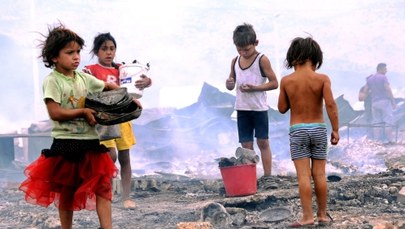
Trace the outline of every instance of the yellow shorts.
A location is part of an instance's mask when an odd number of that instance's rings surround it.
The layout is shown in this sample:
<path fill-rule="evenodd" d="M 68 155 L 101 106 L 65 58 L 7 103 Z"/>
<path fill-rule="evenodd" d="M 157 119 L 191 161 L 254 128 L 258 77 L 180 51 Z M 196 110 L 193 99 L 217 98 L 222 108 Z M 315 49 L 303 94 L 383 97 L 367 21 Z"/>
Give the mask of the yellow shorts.
<path fill-rule="evenodd" d="M 123 150 L 127 150 L 131 148 L 132 146 L 136 144 L 136 140 L 132 129 L 132 123 L 131 122 L 127 122 L 119 124 L 120 128 L 121 136 L 120 138 L 103 141 L 100 142 L 108 148 L 117 148 L 118 151 Z"/>

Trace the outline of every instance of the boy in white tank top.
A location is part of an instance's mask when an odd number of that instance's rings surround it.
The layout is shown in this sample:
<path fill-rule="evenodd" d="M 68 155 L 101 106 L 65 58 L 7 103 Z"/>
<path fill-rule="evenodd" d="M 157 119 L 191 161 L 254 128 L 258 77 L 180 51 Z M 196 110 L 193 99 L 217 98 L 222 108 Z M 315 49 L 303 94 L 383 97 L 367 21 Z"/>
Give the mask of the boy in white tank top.
<path fill-rule="evenodd" d="M 236 27 L 233 33 L 233 40 L 239 56 L 233 59 L 231 65 L 231 71 L 226 81 L 226 88 L 229 90 L 236 88 L 236 96 L 235 109 L 237 112 L 237 118 L 239 141 L 242 147 L 253 150 L 254 137 L 256 138 L 258 147 L 261 153 L 261 157 L 264 173 L 263 177 L 259 179 L 259 183 L 264 182 L 264 188 L 278 188 L 271 174 L 272 164 L 272 157 L 268 135 L 269 129 L 267 96 L 266 91 L 273 90 L 278 88 L 278 82 L 269 60 L 264 54 L 260 54 L 256 49 L 258 42 L 253 26 L 245 23 Z"/>

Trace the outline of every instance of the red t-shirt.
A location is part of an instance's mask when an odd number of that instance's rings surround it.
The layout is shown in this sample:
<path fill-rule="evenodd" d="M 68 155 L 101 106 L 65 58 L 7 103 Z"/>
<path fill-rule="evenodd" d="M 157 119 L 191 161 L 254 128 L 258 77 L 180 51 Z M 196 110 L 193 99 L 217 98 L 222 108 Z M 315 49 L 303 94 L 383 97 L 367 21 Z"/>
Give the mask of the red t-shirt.
<path fill-rule="evenodd" d="M 85 66 L 83 70 L 83 71 L 92 75 L 99 79 L 109 83 L 114 83 L 118 85 L 120 84 L 119 75 L 119 70 L 113 67 L 106 67 L 101 65 L 97 63 L 98 64 L 89 65 Z"/>

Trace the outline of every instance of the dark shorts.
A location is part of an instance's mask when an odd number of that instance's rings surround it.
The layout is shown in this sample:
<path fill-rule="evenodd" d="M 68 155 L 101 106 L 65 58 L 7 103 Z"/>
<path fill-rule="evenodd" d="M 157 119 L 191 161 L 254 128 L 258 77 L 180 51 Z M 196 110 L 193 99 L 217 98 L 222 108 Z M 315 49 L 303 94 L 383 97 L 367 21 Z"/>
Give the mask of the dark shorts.
<path fill-rule="evenodd" d="M 326 159 L 327 153 L 327 131 L 325 123 L 304 123 L 302 124 L 298 124 L 291 126 L 289 134 L 290 138 L 290 148 L 292 160 L 303 158 Z"/>
<path fill-rule="evenodd" d="M 269 128 L 268 111 L 237 111 L 237 121 L 239 140 L 240 143 L 246 142 L 250 142 L 254 141 L 254 136 L 258 139 L 268 139 L 269 132 Z"/>

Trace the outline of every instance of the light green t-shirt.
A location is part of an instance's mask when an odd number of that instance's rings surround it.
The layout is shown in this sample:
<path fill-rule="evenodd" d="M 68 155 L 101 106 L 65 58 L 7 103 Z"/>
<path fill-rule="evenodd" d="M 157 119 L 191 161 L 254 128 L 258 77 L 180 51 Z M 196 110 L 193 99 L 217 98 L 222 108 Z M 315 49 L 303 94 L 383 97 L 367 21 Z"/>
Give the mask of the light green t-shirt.
<path fill-rule="evenodd" d="M 92 93 L 102 91 L 105 86 L 104 82 L 91 75 L 79 71 L 75 71 L 75 78 L 68 77 L 54 70 L 44 79 L 43 88 L 43 99 L 51 99 L 60 104 L 64 109 L 76 109 L 78 106 L 78 102 L 81 97 L 86 97 L 88 93 Z M 98 139 L 98 135 L 94 126 L 90 126 L 83 116 L 69 121 L 53 121 L 53 126 L 51 136 L 58 139 L 80 139 L 84 140 L 93 139 Z"/>

